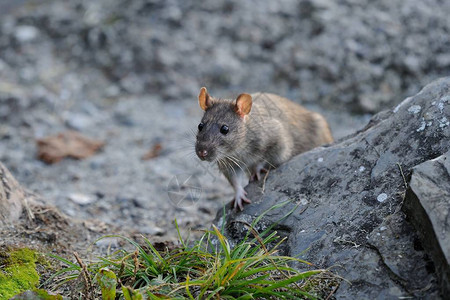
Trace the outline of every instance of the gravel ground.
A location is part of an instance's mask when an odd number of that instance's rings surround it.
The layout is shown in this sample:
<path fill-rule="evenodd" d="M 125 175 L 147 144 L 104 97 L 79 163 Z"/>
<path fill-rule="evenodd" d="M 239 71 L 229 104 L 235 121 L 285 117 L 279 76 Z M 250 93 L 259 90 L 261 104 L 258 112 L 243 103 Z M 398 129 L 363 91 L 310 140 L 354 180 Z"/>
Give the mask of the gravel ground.
<path fill-rule="evenodd" d="M 210 89 L 237 92 L 242 90 L 259 91 L 263 85 L 268 92 L 282 93 L 306 102 L 323 104 L 357 112 L 373 112 L 389 107 L 410 95 L 416 94 L 421 87 L 439 77 L 449 74 L 450 66 L 450 2 L 439 0 L 376 1 L 366 0 L 343 0 L 339 1 L 317 0 L 290 0 L 262 3 L 257 1 L 221 0 L 202 1 L 186 0 L 98 0 L 42 1 L 24 7 L 28 10 L 15 18 L 5 18 L 0 45 L 3 55 L 9 63 L 16 61 L 14 57 L 24 41 L 30 39 L 32 27 L 36 31 L 39 39 L 51 37 L 56 55 L 77 66 L 81 64 L 101 70 L 123 91 L 131 93 L 151 92 L 167 99 L 185 99 L 195 96 L 200 85 L 207 85 Z"/>
<path fill-rule="evenodd" d="M 0 127 L 0 158 L 24 186 L 42 195 L 51 203 L 70 216 L 86 219 L 92 218 L 145 233 L 165 236 L 169 239 L 175 237 L 175 228 L 172 224 L 175 217 L 182 228 L 198 229 L 208 227 L 220 207 L 232 199 L 231 188 L 215 166 L 200 162 L 195 156 L 193 145 L 195 139 L 194 132 L 202 114 L 195 98 L 190 101 L 164 101 L 156 97 L 146 96 L 139 97 L 127 96 L 116 99 L 106 99 L 96 102 L 72 103 L 69 109 L 59 108 L 40 102 L 13 113 L 14 117 Z M 72 128 L 78 129 L 85 135 L 107 142 L 104 149 L 97 154 L 85 160 L 66 159 L 53 165 L 48 165 L 36 159 L 37 146 L 34 139 L 63 131 Z M 346 117 L 340 115 L 333 118 L 332 128 L 342 135 L 364 125 L 364 118 Z M 140 158 L 157 144 L 161 144 L 162 150 L 158 157 L 145 161 Z M 181 182 L 193 176 L 189 183 L 200 189 L 187 188 L 177 191 L 177 181 Z M 87 204 L 78 204 L 80 198 L 86 198 Z M 191 200 L 190 193 L 196 191 Z"/>
<path fill-rule="evenodd" d="M 24 186 L 40 194 L 66 214 L 83 219 L 95 219 L 145 233 L 172 239 L 176 236 L 173 221 L 175 217 L 183 230 L 208 227 L 218 209 L 231 200 L 231 189 L 215 167 L 199 162 L 193 151 L 194 133 L 201 116 L 196 97 L 200 87 L 205 84 L 212 95 L 223 97 L 261 90 L 281 94 L 324 114 L 329 121 L 335 138 L 340 138 L 364 126 L 372 112 L 401 101 L 405 96 L 416 93 L 424 83 L 448 73 L 450 64 L 449 21 L 450 4 L 445 1 L 378 1 L 375 5 L 368 1 L 289 1 L 258 3 L 251 1 L 131 1 L 111 0 L 91 1 L 74 0 L 70 1 L 10 1 L 2 3 L 0 28 L 0 159 Z M 67 130 L 74 129 L 89 137 L 105 141 L 105 148 L 92 157 L 79 161 L 68 159 L 53 165 L 47 165 L 36 158 L 36 139 Z M 142 156 L 159 143 L 162 147 L 160 155 L 150 160 L 141 160 Z M 178 191 L 177 183 L 187 181 L 192 186 Z"/>

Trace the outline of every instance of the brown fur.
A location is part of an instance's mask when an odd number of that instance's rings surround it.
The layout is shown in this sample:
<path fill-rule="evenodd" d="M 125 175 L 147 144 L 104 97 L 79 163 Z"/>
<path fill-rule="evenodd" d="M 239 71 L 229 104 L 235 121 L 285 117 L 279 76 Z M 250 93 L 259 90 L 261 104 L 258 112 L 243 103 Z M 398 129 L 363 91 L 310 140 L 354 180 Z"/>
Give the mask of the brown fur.
<path fill-rule="evenodd" d="M 201 159 L 217 162 L 220 169 L 235 189 L 243 189 L 237 182 L 238 173 L 242 172 L 248 175 L 259 173 L 262 168 L 276 167 L 296 155 L 324 144 L 334 142 L 327 122 L 320 114 L 309 111 L 300 105 L 280 96 L 268 93 L 244 94 L 239 95 L 237 100 L 229 100 L 215 99 L 208 95 L 206 89 L 202 88 L 199 98 L 200 106 L 206 111 L 201 121 L 204 125 L 197 135 L 196 152 Z M 229 132 L 225 135 L 220 132 L 222 125 L 228 126 Z M 207 150 L 208 156 L 201 157 L 198 152 Z"/>

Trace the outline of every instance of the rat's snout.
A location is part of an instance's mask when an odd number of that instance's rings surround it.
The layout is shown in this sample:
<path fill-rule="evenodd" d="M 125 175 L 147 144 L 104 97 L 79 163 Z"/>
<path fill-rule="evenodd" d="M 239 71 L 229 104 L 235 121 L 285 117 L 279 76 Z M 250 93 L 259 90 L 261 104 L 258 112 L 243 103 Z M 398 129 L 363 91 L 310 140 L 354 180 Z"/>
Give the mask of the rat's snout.
<path fill-rule="evenodd" d="M 197 143 L 195 149 L 195 151 L 197 155 L 201 160 L 212 161 L 214 160 L 215 152 L 213 148 L 209 146 L 202 143 Z"/>
<path fill-rule="evenodd" d="M 205 160 L 206 159 L 208 155 L 208 151 L 205 149 L 201 150 L 198 150 L 197 153 L 198 157 L 203 160 Z"/>

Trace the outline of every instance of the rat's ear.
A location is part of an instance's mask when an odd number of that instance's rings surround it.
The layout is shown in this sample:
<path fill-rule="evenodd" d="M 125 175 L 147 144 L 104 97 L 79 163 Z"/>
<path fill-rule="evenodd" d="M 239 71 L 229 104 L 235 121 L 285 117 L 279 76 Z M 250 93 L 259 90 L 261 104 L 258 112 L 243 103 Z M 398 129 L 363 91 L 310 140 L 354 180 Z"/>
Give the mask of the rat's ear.
<path fill-rule="evenodd" d="M 240 117 L 244 117 L 249 114 L 252 106 L 252 99 L 251 95 L 244 93 L 242 94 L 241 94 L 237 97 L 235 105 L 235 111 Z"/>
<path fill-rule="evenodd" d="M 202 110 L 206 111 L 206 110 L 212 106 L 213 102 L 212 103 L 212 99 L 209 95 L 206 88 L 204 87 L 202 87 L 199 94 L 198 98 L 199 100 L 199 104 Z"/>

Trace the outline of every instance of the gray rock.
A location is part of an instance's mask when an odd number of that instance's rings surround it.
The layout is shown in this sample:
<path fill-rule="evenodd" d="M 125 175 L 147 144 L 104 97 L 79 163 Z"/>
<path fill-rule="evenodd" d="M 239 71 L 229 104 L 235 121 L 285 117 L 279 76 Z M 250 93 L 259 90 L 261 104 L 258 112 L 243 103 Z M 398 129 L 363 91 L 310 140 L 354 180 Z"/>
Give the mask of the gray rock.
<path fill-rule="evenodd" d="M 450 152 L 446 152 L 445 154 L 437 158 L 423 163 L 413 168 L 411 179 L 405 202 L 405 210 L 409 216 L 412 224 L 415 226 L 422 240 L 423 247 L 429 252 L 435 264 L 437 273 L 441 282 L 442 294 L 450 294 Z"/>
<path fill-rule="evenodd" d="M 394 109 L 377 114 L 363 130 L 330 146 L 317 148 L 294 158 L 289 162 L 270 172 L 265 183 L 251 183 L 246 188 L 253 203 L 245 207 L 243 212 L 229 212 L 225 220 L 226 234 L 238 242 L 246 231 L 238 220 L 249 222 L 276 204 L 289 201 L 282 209 L 273 210 L 262 218 L 258 230 L 262 230 L 279 221 L 275 229 L 288 239 L 285 251 L 292 255 L 297 255 L 319 267 L 327 268 L 338 266 L 334 271 L 352 283 L 343 282 L 335 294 L 338 299 L 389 299 L 407 296 L 439 298 L 438 287 L 432 265 L 427 257 L 428 253 L 421 248 L 414 230 L 407 222 L 401 209 L 406 190 L 405 181 L 409 176 L 413 167 L 421 163 L 438 157 L 450 149 L 450 130 L 438 120 L 450 119 L 450 78 L 444 78 L 427 86 L 415 96 L 406 99 Z M 288 218 L 282 218 L 291 210 L 295 210 Z M 220 210 L 216 222 L 222 223 Z"/>
<path fill-rule="evenodd" d="M 26 205 L 28 199 L 24 191 L 6 167 L 0 162 L 0 225 L 11 224 L 18 221 L 19 217 L 21 216 L 23 207 Z"/>
<path fill-rule="evenodd" d="M 433 270 L 433 263 L 429 260 L 428 252 L 423 249 L 414 228 L 405 219 L 405 214 L 400 213 L 396 213 L 385 218 L 380 226 L 376 229 L 372 231 L 368 237 L 368 245 L 373 247 L 374 250 L 378 251 L 382 259 L 383 264 L 387 266 L 390 273 L 391 278 L 406 287 L 411 287 L 414 289 L 429 289 L 434 283 L 435 278 Z M 428 298 L 433 294 L 437 294 L 436 290 L 434 292 L 427 291 Z M 420 282 L 420 287 L 416 284 Z"/>

